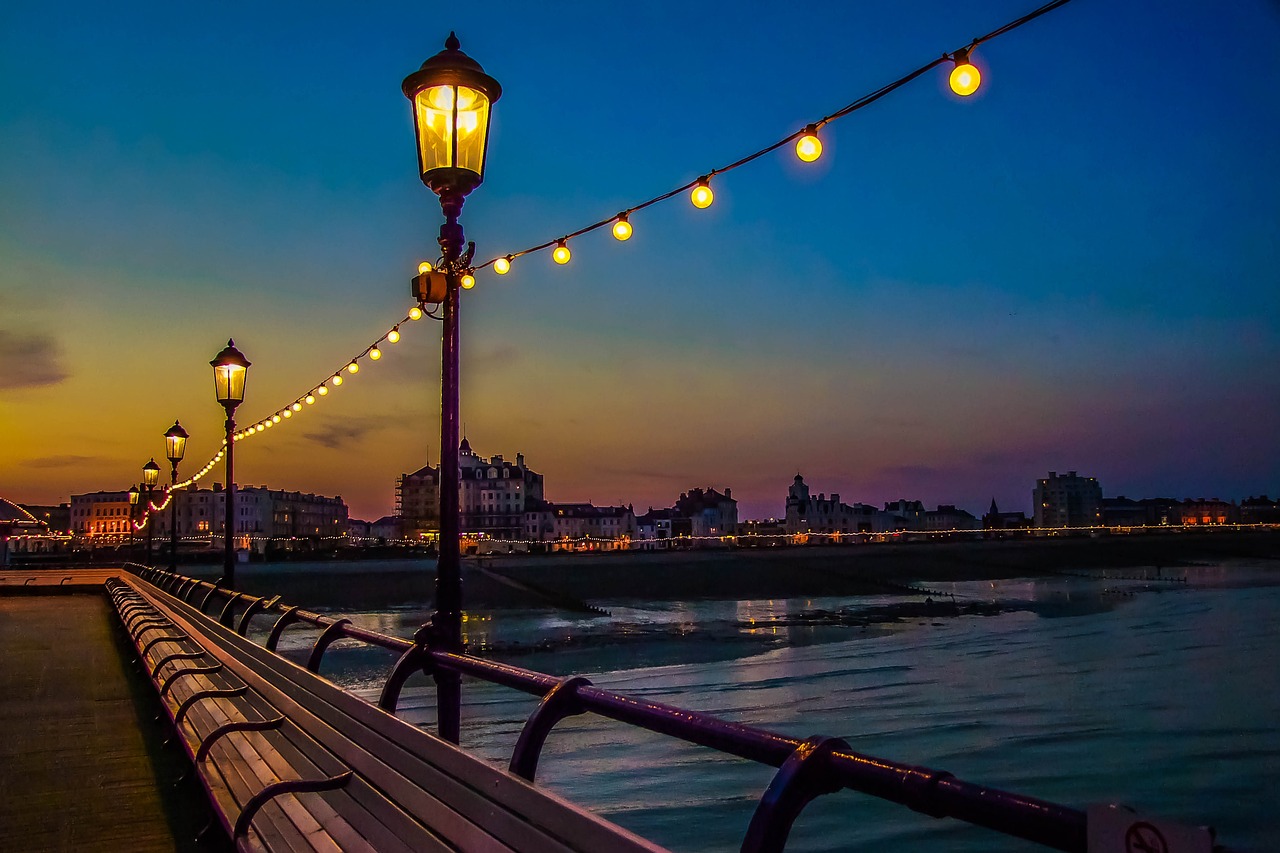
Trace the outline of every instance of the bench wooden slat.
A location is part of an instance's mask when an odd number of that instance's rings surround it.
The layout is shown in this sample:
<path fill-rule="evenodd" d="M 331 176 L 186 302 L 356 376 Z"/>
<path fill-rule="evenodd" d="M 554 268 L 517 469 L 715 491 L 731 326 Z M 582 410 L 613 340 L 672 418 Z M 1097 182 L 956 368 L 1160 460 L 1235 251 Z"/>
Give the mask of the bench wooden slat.
<path fill-rule="evenodd" d="M 442 850 L 566 853 L 577 851 L 653 853 L 664 849 L 384 712 L 222 626 L 192 606 L 137 578 L 121 581 L 137 595 L 113 594 L 117 607 L 147 604 L 172 625 L 143 629 L 133 640 L 139 648 L 159 631 L 186 634 L 186 639 L 158 642 L 144 655 L 153 663 L 176 651 L 204 650 L 222 671 L 179 676 L 164 699 L 171 718 L 180 703 L 204 688 L 246 685 L 246 693 L 233 699 L 210 698 L 193 703 L 178 734 L 193 757 L 203 737 L 232 720 L 287 718 L 278 730 L 228 732 L 217 739 L 199 771 L 211 798 L 234 817 L 247 799 L 274 779 L 317 779 L 354 771 L 344 788 L 316 793 L 288 793 L 274 798 L 256 814 L 248 837 L 235 840 L 243 848 L 403 851 Z M 156 675 L 162 683 L 190 661 L 178 659 L 162 666 Z"/>

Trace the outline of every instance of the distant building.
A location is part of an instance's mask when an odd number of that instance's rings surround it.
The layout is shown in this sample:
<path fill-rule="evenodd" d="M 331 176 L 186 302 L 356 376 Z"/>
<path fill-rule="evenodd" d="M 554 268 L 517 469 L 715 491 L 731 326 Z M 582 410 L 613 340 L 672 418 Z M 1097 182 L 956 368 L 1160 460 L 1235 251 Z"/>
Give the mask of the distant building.
<path fill-rule="evenodd" d="M 833 493 L 829 498 L 824 494 L 813 497 L 801 474 L 797 474 L 788 490 L 786 501 L 785 527 L 787 534 L 796 535 L 809 533 L 822 534 L 849 534 L 891 532 L 899 527 L 898 516 L 870 505 L 859 503 L 851 505 L 841 502 L 839 494 Z"/>
<path fill-rule="evenodd" d="M 1001 512 L 993 496 L 989 511 L 981 520 L 983 530 L 1001 531 L 1018 530 L 1026 529 L 1032 527 L 1032 522 L 1024 512 Z"/>
<path fill-rule="evenodd" d="M 966 510 L 960 509 L 953 505 L 939 505 L 937 510 L 924 512 L 924 529 L 933 532 L 968 531 L 982 529 L 982 524 L 978 519 Z"/>
<path fill-rule="evenodd" d="M 1239 507 L 1240 519 L 1242 523 L 1251 524 L 1280 524 L 1280 501 L 1273 501 L 1265 494 L 1258 497 L 1251 496 L 1241 501 Z"/>
<path fill-rule="evenodd" d="M 1216 498 L 1207 499 L 1203 498 L 1193 500 L 1189 499 L 1183 502 L 1181 509 L 1181 523 L 1186 526 L 1199 525 L 1218 525 L 1238 523 L 1240 519 L 1239 508 L 1232 502 L 1223 501 Z"/>
<path fill-rule="evenodd" d="M 518 453 L 513 463 L 499 454 L 486 459 L 473 451 L 468 439 L 462 438 L 459 449 L 459 488 L 461 533 L 512 541 L 524 535 L 526 512 L 544 499 L 544 477 L 526 467 L 523 455 Z M 427 465 L 411 474 L 403 474 L 397 481 L 397 512 L 405 538 L 432 538 L 438 534 L 440 514 L 440 475 L 438 466 Z"/>
<path fill-rule="evenodd" d="M 400 475 L 396 483 L 396 509 L 401 535 L 407 539 L 434 538 L 438 535 L 440 514 L 439 469 L 428 464 L 414 472 Z"/>
<path fill-rule="evenodd" d="M 340 497 L 329 497 L 293 491 L 271 489 L 265 486 L 237 486 L 232 531 L 248 540 L 326 538 L 347 536 L 348 510 Z M 129 535 L 130 511 L 127 492 L 102 492 L 71 496 L 70 515 L 73 533 L 78 537 L 90 539 L 101 537 L 118 539 Z M 225 492 L 219 483 L 212 489 L 181 489 L 175 492 L 177 529 L 180 538 L 221 534 L 225 525 Z M 171 507 L 151 513 L 152 538 L 166 538 L 170 535 Z M 158 504 L 164 500 L 164 492 L 157 491 L 150 500 Z M 145 507 L 148 499 L 144 494 L 138 507 Z"/>
<path fill-rule="evenodd" d="M 1057 528 L 1097 526 L 1102 524 L 1102 490 L 1096 478 L 1078 476 L 1074 470 L 1065 475 L 1050 472 L 1048 478 L 1039 479 L 1033 491 L 1034 519 L 1036 528 Z"/>
<path fill-rule="evenodd" d="M 541 501 L 525 512 L 525 537 L 531 541 L 551 543 L 554 549 L 560 547 L 556 543 L 567 543 L 563 546 L 575 550 L 607 550 L 629 547 L 631 540 L 637 536 L 637 520 L 631 506 L 596 506 L 590 503 L 556 503 Z"/>
<path fill-rule="evenodd" d="M 648 511 L 637 518 L 637 537 L 643 550 L 660 550 L 684 544 L 691 545 L 692 529 L 692 521 L 673 508 L 657 509 L 650 507 Z"/>
<path fill-rule="evenodd" d="M 71 532 L 70 503 L 61 503 L 54 505 L 21 504 L 20 506 L 48 528 L 48 532 L 59 534 L 65 534 Z"/>
<path fill-rule="evenodd" d="M 1124 496 L 1114 498 L 1104 498 L 1101 505 L 1102 517 L 1102 524 L 1108 527 L 1137 527 L 1152 524 L 1150 507 L 1142 501 L 1130 499 Z"/>
<path fill-rule="evenodd" d="M 900 499 L 896 501 L 884 503 L 884 512 L 896 517 L 902 521 L 896 524 L 897 529 L 914 530 L 924 530 L 924 515 L 925 511 L 922 501 Z"/>
<path fill-rule="evenodd" d="M 696 488 L 680 495 L 675 504 L 674 508 L 678 514 L 690 521 L 691 535 L 695 538 L 710 538 L 734 536 L 738 530 L 738 520 L 737 503 L 731 496 L 731 489 L 727 488 L 721 493 L 712 488 Z"/>

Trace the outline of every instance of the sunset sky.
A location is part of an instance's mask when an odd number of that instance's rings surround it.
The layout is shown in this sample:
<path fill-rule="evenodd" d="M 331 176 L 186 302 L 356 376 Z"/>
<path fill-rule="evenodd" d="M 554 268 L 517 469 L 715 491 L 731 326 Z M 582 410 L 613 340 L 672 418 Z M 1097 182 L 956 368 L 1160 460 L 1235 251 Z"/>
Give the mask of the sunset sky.
<path fill-rule="evenodd" d="M 691 486 L 732 487 L 743 518 L 780 514 L 788 482 L 800 471 L 814 490 L 875 504 L 900 498 L 1029 512 L 1035 478 L 1072 469 L 1099 479 L 1106 495 L 1239 498 L 1280 489 L 1280 4 L 1263 0 L 1145 3 L 1078 0 L 978 50 L 984 88 L 967 100 L 950 94 L 942 68 L 823 131 L 824 157 L 802 165 L 788 147 L 715 181 L 716 204 L 697 211 L 683 195 L 634 215 L 627 244 L 602 231 L 571 242 L 573 262 L 558 268 L 546 252 L 519 260 L 505 278 L 486 270 L 462 302 L 462 408 L 465 433 L 479 454 L 523 452 L 553 500 L 666 506 Z M 184 473 L 197 469 L 218 449 L 222 422 L 208 363 L 231 336 L 252 362 L 241 423 L 260 419 L 305 393 L 405 316 L 416 263 L 436 256 L 439 204 L 417 177 L 409 104 L 399 84 L 456 29 L 464 50 L 501 82 L 485 182 L 467 201 L 462 221 L 482 260 L 561 236 L 750 153 L 1033 8 L 1037 1 L 812 3 L 793 8 L 736 3 L 41 3 L 19 0 L 0 7 L 0 496 L 28 503 L 66 501 L 72 493 L 129 487 L 176 417 L 192 435 Z M 357 518 L 391 513 L 396 475 L 439 460 L 439 324 L 422 319 L 342 388 L 277 429 L 237 446 L 237 482 L 344 496 Z"/>

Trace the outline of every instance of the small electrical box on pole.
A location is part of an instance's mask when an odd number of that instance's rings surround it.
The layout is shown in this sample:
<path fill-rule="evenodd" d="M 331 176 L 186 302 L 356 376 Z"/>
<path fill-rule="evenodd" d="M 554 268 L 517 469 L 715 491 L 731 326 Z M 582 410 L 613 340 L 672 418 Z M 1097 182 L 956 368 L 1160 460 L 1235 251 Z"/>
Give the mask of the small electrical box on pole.
<path fill-rule="evenodd" d="M 436 304 L 443 302 L 446 295 L 448 283 L 446 273 L 438 270 L 427 270 L 412 278 L 411 289 L 411 294 L 417 301 Z"/>

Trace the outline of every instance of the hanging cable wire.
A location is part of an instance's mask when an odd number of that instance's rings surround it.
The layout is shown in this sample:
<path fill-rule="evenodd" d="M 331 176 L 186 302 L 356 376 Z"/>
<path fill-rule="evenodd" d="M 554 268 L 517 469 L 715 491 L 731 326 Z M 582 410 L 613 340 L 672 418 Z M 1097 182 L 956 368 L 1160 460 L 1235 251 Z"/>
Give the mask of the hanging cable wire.
<path fill-rule="evenodd" d="M 631 206 L 621 212 L 566 234 L 520 251 L 502 254 L 472 268 L 475 272 L 503 260 L 504 264 L 499 273 L 505 274 L 513 260 L 553 247 L 562 248 L 567 241 L 620 221 L 625 221 L 629 215 L 701 186 L 707 187 L 710 179 L 748 164 L 792 142 L 812 134 L 824 126 L 866 107 L 946 62 L 954 62 L 961 57 L 966 58 L 973 49 L 1066 4 L 1071 0 L 1053 0 L 1029 13 L 975 39 L 965 47 L 943 55 L 879 89 L 816 121 L 808 123 L 800 129 L 775 142 L 724 166 L 712 170 L 693 180 L 665 193 Z M 704 205 L 694 200 L 695 205 L 703 207 L 710 205 L 709 196 Z"/>

